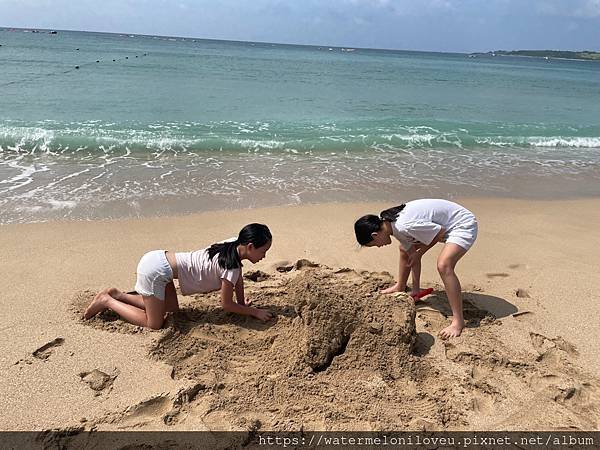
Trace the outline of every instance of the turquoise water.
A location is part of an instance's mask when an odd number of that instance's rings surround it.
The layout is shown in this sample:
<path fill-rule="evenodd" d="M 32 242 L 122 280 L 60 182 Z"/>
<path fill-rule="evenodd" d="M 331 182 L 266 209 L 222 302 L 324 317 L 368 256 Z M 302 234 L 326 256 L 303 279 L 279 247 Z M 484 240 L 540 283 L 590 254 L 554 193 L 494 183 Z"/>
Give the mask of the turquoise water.
<path fill-rule="evenodd" d="M 600 62 L 501 57 L 470 57 L 466 55 L 299 46 L 60 31 L 56 35 L 0 29 L 0 223 L 25 222 L 62 218 L 80 219 L 180 213 L 209 209 L 309 202 L 384 199 L 395 201 L 418 195 L 505 195 L 541 197 L 599 195 L 600 187 Z"/>

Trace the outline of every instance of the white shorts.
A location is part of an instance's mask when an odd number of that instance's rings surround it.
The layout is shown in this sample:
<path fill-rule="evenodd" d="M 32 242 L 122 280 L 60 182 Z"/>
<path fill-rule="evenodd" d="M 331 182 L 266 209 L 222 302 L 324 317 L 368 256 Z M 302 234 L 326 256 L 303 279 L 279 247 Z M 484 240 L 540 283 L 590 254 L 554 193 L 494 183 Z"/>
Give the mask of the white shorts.
<path fill-rule="evenodd" d="M 445 243 L 453 243 L 458 245 L 464 249 L 468 251 L 475 242 L 478 232 L 478 225 L 477 221 L 474 217 L 473 220 L 459 225 L 446 234 Z"/>
<path fill-rule="evenodd" d="M 143 296 L 153 296 L 164 301 L 165 297 L 166 285 L 173 281 L 173 271 L 166 257 L 165 250 L 154 250 L 143 255 L 137 267 L 137 280 L 135 286 L 135 291 Z"/>

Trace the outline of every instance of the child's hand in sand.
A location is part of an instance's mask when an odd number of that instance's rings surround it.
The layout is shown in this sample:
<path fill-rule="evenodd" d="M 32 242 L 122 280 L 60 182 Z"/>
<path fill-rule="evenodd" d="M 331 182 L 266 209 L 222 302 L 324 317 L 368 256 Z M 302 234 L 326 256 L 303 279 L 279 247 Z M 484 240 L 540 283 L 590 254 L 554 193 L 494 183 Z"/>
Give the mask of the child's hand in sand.
<path fill-rule="evenodd" d="M 253 314 L 254 317 L 264 322 L 271 320 L 273 316 L 271 312 L 266 310 L 260 309 L 256 309 L 254 313 Z"/>

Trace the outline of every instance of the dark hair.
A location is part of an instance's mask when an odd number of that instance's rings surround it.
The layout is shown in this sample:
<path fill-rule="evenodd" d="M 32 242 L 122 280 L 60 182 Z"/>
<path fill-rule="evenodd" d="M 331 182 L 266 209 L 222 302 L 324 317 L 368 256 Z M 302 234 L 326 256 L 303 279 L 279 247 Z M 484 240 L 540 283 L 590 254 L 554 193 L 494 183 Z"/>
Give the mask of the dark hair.
<path fill-rule="evenodd" d="M 381 212 L 379 217 L 375 215 L 366 215 L 360 218 L 355 222 L 354 227 L 357 242 L 361 245 L 365 245 L 373 240 L 372 234 L 380 231 L 384 221 L 388 221 L 391 222 L 396 220 L 399 214 L 404 209 L 405 204 L 387 209 Z"/>
<path fill-rule="evenodd" d="M 216 243 L 212 245 L 208 250 L 209 259 L 212 259 L 217 254 L 219 255 L 218 260 L 219 265 L 225 269 L 231 269 L 240 268 L 242 264 L 237 250 L 237 246 L 251 243 L 257 248 L 262 247 L 272 240 L 272 236 L 268 227 L 264 224 L 252 223 L 243 227 L 235 241 Z"/>

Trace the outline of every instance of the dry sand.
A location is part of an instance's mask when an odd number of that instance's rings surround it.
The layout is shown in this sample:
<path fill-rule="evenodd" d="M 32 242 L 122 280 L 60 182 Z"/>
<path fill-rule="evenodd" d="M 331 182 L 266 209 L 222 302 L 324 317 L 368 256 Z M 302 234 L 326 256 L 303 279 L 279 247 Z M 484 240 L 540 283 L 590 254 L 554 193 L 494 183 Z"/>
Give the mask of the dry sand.
<path fill-rule="evenodd" d="M 0 388 L 1 430 L 34 430 L 73 427 L 102 430 L 536 430 L 567 429 L 596 430 L 600 428 L 600 371 L 598 277 L 600 266 L 596 253 L 600 245 L 600 199 L 539 202 L 495 199 L 461 199 L 479 217 L 480 239 L 457 268 L 463 285 L 468 326 L 461 337 L 444 342 L 436 334 L 448 322 L 449 308 L 434 265 L 440 244 L 423 258 L 423 285 L 434 287 L 434 294 L 416 304 L 405 295 L 383 297 L 376 292 L 390 283 L 397 266 L 397 246 L 357 250 L 351 225 L 357 216 L 391 206 L 382 204 L 336 204 L 209 213 L 184 217 L 98 222 L 57 223 L 2 226 L 0 241 L 3 248 L 0 370 L 3 381 Z M 138 258 L 149 249 L 192 250 L 237 233 L 241 226 L 252 221 L 267 223 L 275 236 L 273 246 L 263 263 L 245 266 L 247 292 L 257 306 L 272 309 L 278 318 L 267 324 L 221 311 L 216 294 L 180 297 L 181 312 L 169 318 L 165 329 L 154 333 L 122 322 L 107 312 L 85 323 L 78 316 L 94 292 L 109 285 L 131 289 Z"/>

